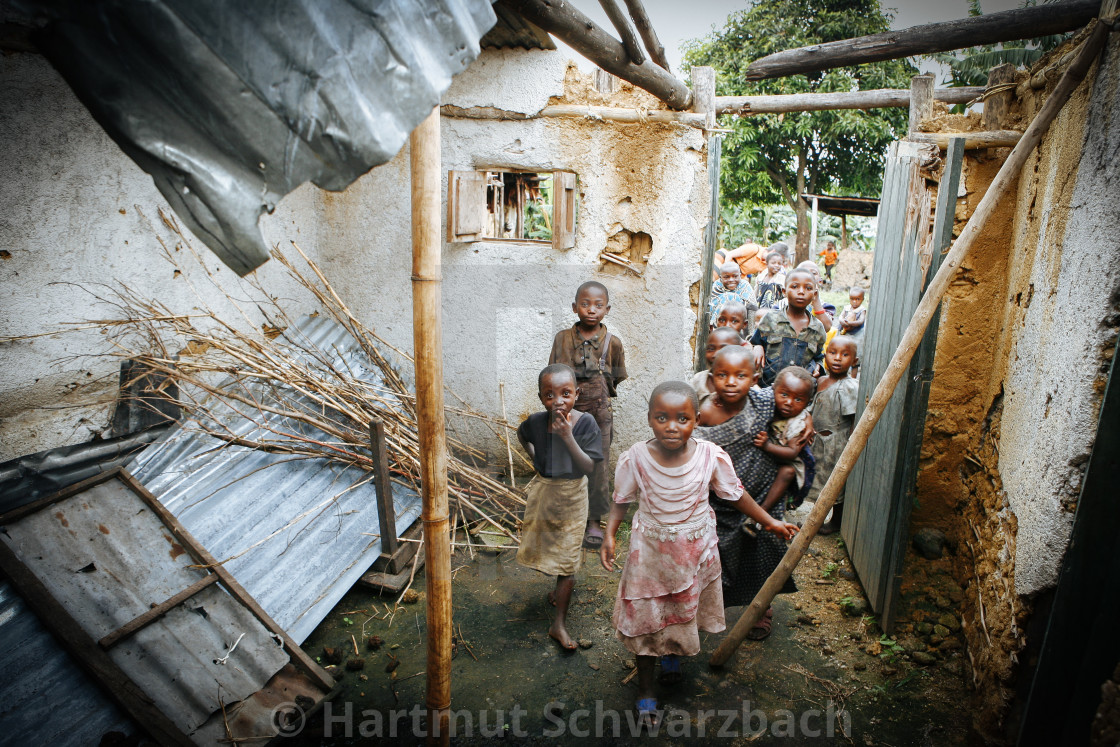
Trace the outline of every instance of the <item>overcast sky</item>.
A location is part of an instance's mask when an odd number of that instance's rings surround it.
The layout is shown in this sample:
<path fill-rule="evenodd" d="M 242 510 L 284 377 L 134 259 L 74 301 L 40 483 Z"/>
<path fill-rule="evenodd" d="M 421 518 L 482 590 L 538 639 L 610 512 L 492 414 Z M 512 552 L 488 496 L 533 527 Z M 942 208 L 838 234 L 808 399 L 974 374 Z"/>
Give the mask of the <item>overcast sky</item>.
<path fill-rule="evenodd" d="M 750 7 L 751 3 L 746 0 L 644 0 L 644 4 L 653 26 L 666 50 L 666 54 L 674 73 L 681 74 L 681 56 L 680 47 L 683 41 L 703 36 L 715 28 L 722 27 L 729 13 Z M 887 0 L 883 8 L 896 11 L 892 28 L 899 29 L 920 24 L 968 17 L 968 0 Z M 598 0 L 569 0 L 573 5 L 613 35 L 617 34 L 602 10 Z M 985 14 L 1019 7 L 1022 0 L 980 0 Z M 572 50 L 572 57 L 586 70 L 594 66 Z"/>

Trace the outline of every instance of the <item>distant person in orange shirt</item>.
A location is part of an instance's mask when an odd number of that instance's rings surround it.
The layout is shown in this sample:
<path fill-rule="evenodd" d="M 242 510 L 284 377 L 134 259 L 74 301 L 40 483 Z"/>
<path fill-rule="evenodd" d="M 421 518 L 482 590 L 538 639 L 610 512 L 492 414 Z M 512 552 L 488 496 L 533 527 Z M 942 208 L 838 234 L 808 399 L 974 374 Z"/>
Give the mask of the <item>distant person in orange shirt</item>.
<path fill-rule="evenodd" d="M 741 274 L 745 278 L 754 276 L 766 269 L 766 249 L 750 240 L 735 249 L 728 251 L 720 249 L 715 254 L 714 272 L 718 273 L 723 265 L 729 261 L 735 261 L 740 267 Z M 715 275 L 713 281 L 719 279 Z"/>
<path fill-rule="evenodd" d="M 838 262 L 838 252 L 834 242 L 830 240 L 826 242 L 825 248 L 817 255 L 824 258 L 824 266 L 826 278 L 831 285 L 832 277 L 832 272 L 834 267 Z"/>

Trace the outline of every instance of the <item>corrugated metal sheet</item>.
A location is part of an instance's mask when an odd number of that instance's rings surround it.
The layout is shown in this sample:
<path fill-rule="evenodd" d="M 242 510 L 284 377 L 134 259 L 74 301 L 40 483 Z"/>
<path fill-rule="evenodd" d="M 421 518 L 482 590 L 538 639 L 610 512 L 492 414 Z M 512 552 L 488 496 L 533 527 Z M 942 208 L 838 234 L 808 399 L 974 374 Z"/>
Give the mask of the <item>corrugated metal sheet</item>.
<path fill-rule="evenodd" d="M 297 642 L 302 642 L 380 554 L 377 513 L 376 494 L 369 473 L 322 459 L 301 459 L 222 444 L 212 437 L 182 427 L 138 456 L 128 468 L 218 560 L 234 557 L 226 565 L 235 578 Z M 299 346 L 317 349 L 334 365 L 376 385 L 381 382 L 380 372 L 362 353 L 347 331 L 325 317 L 304 320 L 284 334 L 297 338 Z M 394 483 L 397 529 L 400 534 L 419 518 L 420 500 L 416 492 Z M 239 417 L 228 425 L 239 436 L 252 438 L 260 426 Z M 296 427 L 273 415 L 268 421 L 278 431 Z"/>
<path fill-rule="evenodd" d="M 104 734 L 113 730 L 129 736 L 140 730 L 131 720 L 73 660 L 59 645 L 51 633 L 47 631 L 6 580 L 0 582 L 0 660 L 4 674 L 0 679 L 0 743 L 48 744 L 63 747 L 67 745 L 97 745 Z"/>
<path fill-rule="evenodd" d="M 223 448 L 211 437 L 177 428 L 128 465 L 133 474 L 170 509 L 193 536 L 219 560 L 252 548 L 226 565 L 235 578 L 296 641 L 301 643 L 380 554 L 378 527 L 375 492 L 366 473 L 322 460 L 285 461 L 285 457 L 231 446 Z M 57 745 L 95 745 L 106 731 L 136 732 L 136 727 L 78 667 L 7 585 L 0 581 L 0 665 L 6 675 L 0 681 L 0 733 Z M 361 353 L 346 330 L 321 318 L 302 320 L 289 334 L 325 353 L 336 366 L 341 363 L 371 384 L 380 381 L 379 371 Z M 420 517 L 420 498 L 415 492 L 393 484 L 398 534 Z M 254 427 L 246 421 L 230 424 L 244 434 Z"/>
<path fill-rule="evenodd" d="M 5 526 L 3 540 L 93 640 L 98 640 L 148 610 L 151 604 L 168 599 L 209 574 L 192 566 L 198 561 L 181 547 L 160 519 L 122 482 L 112 479 Z M 204 724 L 221 702 L 229 705 L 253 694 L 290 660 L 288 655 L 259 620 L 223 588 L 210 586 L 131 636 L 122 639 L 107 652 L 116 665 L 150 697 L 159 710 L 188 735 Z"/>
<path fill-rule="evenodd" d="M 84 0 L 13 0 L 13 9 L 31 15 L 41 26 L 32 38 L 111 137 L 147 173 L 186 225 L 235 271 L 243 275 L 268 260 L 268 247 L 258 229 L 258 218 L 306 180 L 326 189 L 340 191 L 372 167 L 388 161 L 399 151 L 411 130 L 432 111 L 450 81 L 479 55 L 479 38 L 496 22 L 490 0 L 382 0 L 373 3 L 344 0 L 275 0 L 265 3 L 240 3 L 221 0 L 122 0 L 91 3 Z"/>

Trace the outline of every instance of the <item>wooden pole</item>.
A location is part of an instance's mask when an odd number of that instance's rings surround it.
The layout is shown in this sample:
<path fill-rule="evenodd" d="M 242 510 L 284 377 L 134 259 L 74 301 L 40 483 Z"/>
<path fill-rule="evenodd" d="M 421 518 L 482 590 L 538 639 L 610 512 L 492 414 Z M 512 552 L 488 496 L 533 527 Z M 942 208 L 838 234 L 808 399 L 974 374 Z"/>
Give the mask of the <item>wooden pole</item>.
<path fill-rule="evenodd" d="M 381 550 L 379 560 L 387 564 L 391 562 L 399 546 L 396 528 L 395 508 L 388 462 L 388 457 L 384 423 L 380 418 L 372 417 L 369 427 L 372 463 L 375 469 L 374 482 L 378 508 L 379 527 Z"/>
<path fill-rule="evenodd" d="M 631 63 L 635 65 L 640 65 L 646 60 L 646 56 L 634 30 L 631 26 L 629 21 L 617 4 L 615 0 L 599 0 L 601 6 L 607 16 L 618 32 Z"/>
<path fill-rule="evenodd" d="M 936 145 L 940 150 L 945 150 L 951 140 L 958 138 L 965 138 L 965 149 L 975 149 L 995 147 L 1012 147 L 1022 138 L 1023 133 L 1013 130 L 999 130 L 988 132 L 950 132 L 928 133 L 920 132 L 909 135 L 907 139 L 915 142 Z"/>
<path fill-rule="evenodd" d="M 908 132 L 911 136 L 918 131 L 922 121 L 932 117 L 933 109 L 933 103 L 934 77 L 932 72 L 912 77 L 911 82 L 911 92 L 908 125 Z"/>
<path fill-rule="evenodd" d="M 848 248 L 848 235 L 846 223 L 846 214 L 840 214 L 841 222 L 841 250 L 845 252 Z"/>
<path fill-rule="evenodd" d="M 711 321 L 708 314 L 708 306 L 711 295 L 714 255 L 717 250 L 720 214 L 720 167 L 722 140 L 718 134 L 708 136 L 707 145 L 708 172 L 710 204 L 709 209 L 709 220 L 705 228 L 701 260 L 700 292 L 698 302 L 698 322 L 696 334 L 696 349 L 694 353 L 694 370 L 701 371 L 706 363 L 704 353 Z M 715 88 L 715 68 L 698 66 L 691 69 L 695 89 L 693 97 L 695 106 L 708 121 L 714 121 L 714 113 L 711 109 Z"/>
<path fill-rule="evenodd" d="M 761 617 L 790 576 L 827 516 L 910 362 L 953 277 L 1002 198 L 1011 188 L 1029 157 L 1061 109 L 1084 78 L 1106 41 L 1109 27 L 1098 23 L 1049 98 L 1008 157 L 928 286 L 900 342 L 818 499 L 800 531 L 791 544 L 783 558 L 710 659 L 710 666 L 720 667 L 727 661 Z"/>
<path fill-rule="evenodd" d="M 603 69 L 648 91 L 675 110 L 683 110 L 691 107 L 691 91 L 684 83 L 648 59 L 640 65 L 632 64 L 624 46 L 586 16 L 567 3 L 544 0 L 509 0 L 508 5 L 514 8 L 531 23 L 556 36 Z"/>
<path fill-rule="evenodd" d="M 419 441 L 425 557 L 427 576 L 426 612 L 427 626 L 427 680 L 428 740 L 430 744 L 449 744 L 450 679 L 452 616 L 447 478 L 448 456 L 445 429 L 442 352 L 441 285 L 441 164 L 439 111 L 435 109 L 410 135 L 410 143 L 413 320 L 417 420 Z"/>
<path fill-rule="evenodd" d="M 809 249 L 810 259 L 815 262 L 816 258 L 818 234 L 818 196 L 814 195 L 812 201 L 811 230 L 810 247 Z"/>
<path fill-rule="evenodd" d="M 873 89 L 864 91 L 743 96 L 717 96 L 715 100 L 717 114 L 737 113 L 744 115 L 766 113 L 783 113 L 849 109 L 898 108 L 910 106 L 911 92 L 907 89 Z M 985 87 L 940 88 L 934 91 L 935 100 L 950 104 L 966 104 L 981 96 L 986 91 Z"/>
<path fill-rule="evenodd" d="M 747 81 L 788 76 L 878 61 L 894 59 L 1068 32 L 1084 26 L 1099 14 L 1100 0 L 1068 0 L 1068 1 L 994 13 L 947 22 L 926 24 L 905 29 L 804 47 L 780 52 L 761 58 L 751 63 L 742 78 Z"/>
<path fill-rule="evenodd" d="M 647 50 L 654 63 L 668 71 L 670 70 L 663 46 L 659 40 L 641 0 L 624 0 L 636 28 L 641 36 Z"/>

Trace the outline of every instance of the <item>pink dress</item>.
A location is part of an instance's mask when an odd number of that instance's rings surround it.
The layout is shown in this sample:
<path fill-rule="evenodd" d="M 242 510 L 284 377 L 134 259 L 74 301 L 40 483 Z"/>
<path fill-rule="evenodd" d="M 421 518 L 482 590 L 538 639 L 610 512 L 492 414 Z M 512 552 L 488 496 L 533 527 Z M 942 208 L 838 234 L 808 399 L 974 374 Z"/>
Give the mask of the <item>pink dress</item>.
<path fill-rule="evenodd" d="M 700 651 L 699 630 L 719 632 L 725 629 L 720 563 L 714 513 L 709 504 L 709 492 L 724 500 L 737 501 L 744 492 L 727 452 L 709 441 L 695 441 L 695 454 L 686 464 L 673 468 L 661 467 L 649 452 L 648 442 L 637 443 L 620 457 L 616 470 L 614 501 L 618 503 L 640 502 L 632 522 L 629 554 L 622 573 L 613 618 L 618 637 L 629 651 L 639 655 L 694 655 Z"/>

